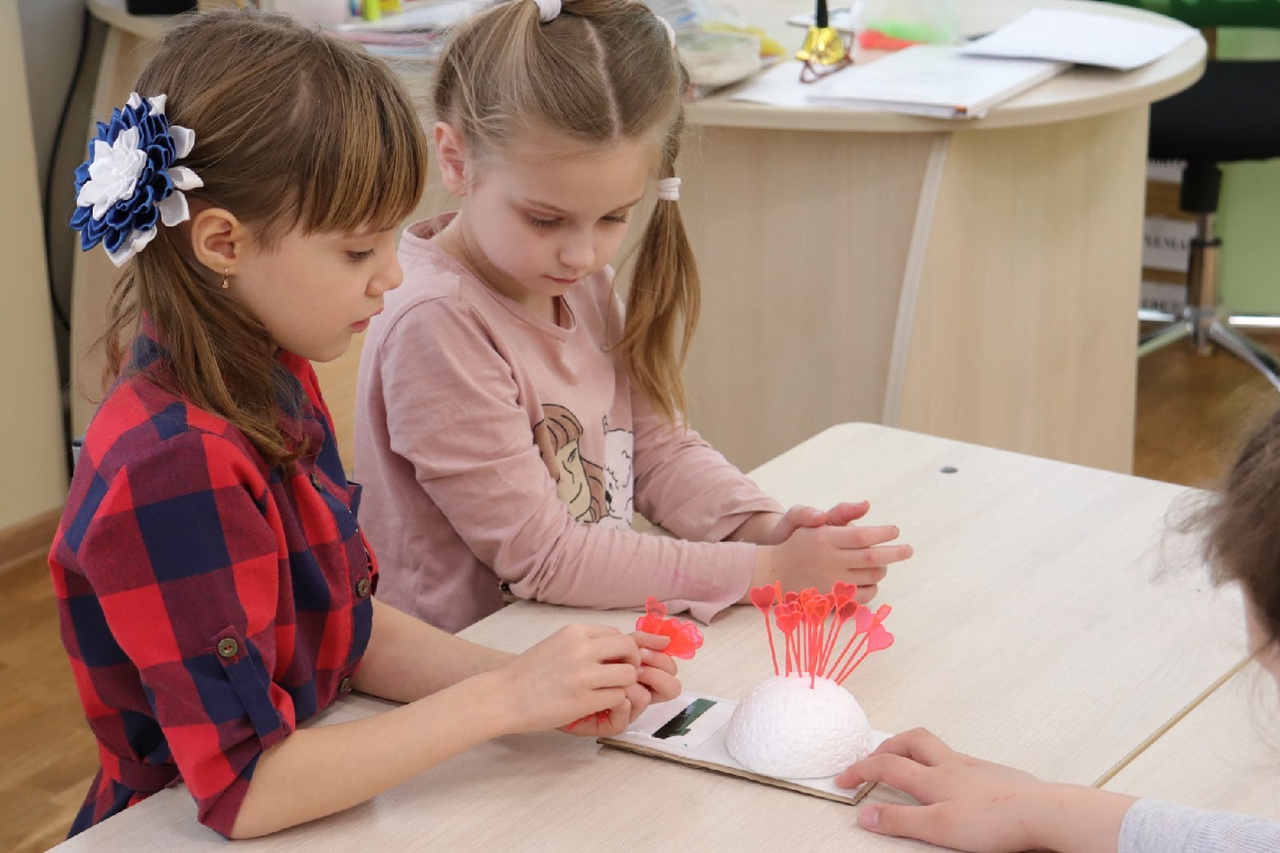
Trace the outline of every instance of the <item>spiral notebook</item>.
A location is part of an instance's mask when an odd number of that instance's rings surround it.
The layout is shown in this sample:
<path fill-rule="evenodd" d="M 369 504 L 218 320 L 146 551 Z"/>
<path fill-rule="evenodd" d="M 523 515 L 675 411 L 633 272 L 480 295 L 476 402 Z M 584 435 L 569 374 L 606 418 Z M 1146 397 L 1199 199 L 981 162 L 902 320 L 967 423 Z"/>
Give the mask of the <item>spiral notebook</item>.
<path fill-rule="evenodd" d="M 893 53 L 883 58 L 826 76 L 808 87 L 806 98 L 809 103 L 850 108 L 881 110 L 953 119 L 980 119 L 993 107 L 1065 71 L 1071 64 L 1064 61 L 978 57 L 966 55 L 953 45 L 916 45 Z"/>

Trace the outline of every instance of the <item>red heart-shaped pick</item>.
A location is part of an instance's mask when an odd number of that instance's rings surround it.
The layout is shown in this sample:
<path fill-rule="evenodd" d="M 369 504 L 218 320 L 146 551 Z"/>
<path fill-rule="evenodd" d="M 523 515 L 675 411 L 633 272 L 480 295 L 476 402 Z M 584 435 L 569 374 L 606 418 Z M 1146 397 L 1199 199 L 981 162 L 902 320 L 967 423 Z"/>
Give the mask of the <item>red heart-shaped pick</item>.
<path fill-rule="evenodd" d="M 812 625 L 817 625 L 824 622 L 828 614 L 830 607 L 829 601 L 825 597 L 808 600 L 805 604 L 804 609 L 805 621 Z"/>
<path fill-rule="evenodd" d="M 692 659 L 696 651 L 702 646 L 704 638 L 698 627 L 691 622 L 678 623 L 678 628 L 667 647 L 663 652 L 669 656 L 684 659 Z M 670 624 L 679 622 L 673 619 L 667 621 Z"/>
<path fill-rule="evenodd" d="M 855 617 L 857 611 L 861 606 L 856 601 L 849 599 L 841 604 L 838 608 L 837 613 L 839 620 L 844 622 Z"/>
<path fill-rule="evenodd" d="M 776 591 L 772 584 L 767 586 L 761 586 L 752 588 L 749 593 L 750 599 L 755 606 L 767 615 L 768 608 L 771 606 L 775 599 Z"/>
<path fill-rule="evenodd" d="M 841 582 L 836 582 L 833 586 L 832 591 L 835 596 L 851 599 L 856 597 L 857 588 L 856 584 Z"/>
<path fill-rule="evenodd" d="M 877 625 L 868 635 L 868 653 L 878 651 L 889 647 L 893 644 L 894 638 L 893 634 L 888 631 L 881 626 Z"/>
<path fill-rule="evenodd" d="M 798 610 L 788 609 L 778 609 L 775 614 L 775 619 L 778 629 L 788 636 L 793 633 L 800 621 L 801 615 Z"/>
<path fill-rule="evenodd" d="M 858 605 L 854 616 L 855 634 L 868 631 L 874 623 L 874 617 L 871 611 L 866 606 Z"/>

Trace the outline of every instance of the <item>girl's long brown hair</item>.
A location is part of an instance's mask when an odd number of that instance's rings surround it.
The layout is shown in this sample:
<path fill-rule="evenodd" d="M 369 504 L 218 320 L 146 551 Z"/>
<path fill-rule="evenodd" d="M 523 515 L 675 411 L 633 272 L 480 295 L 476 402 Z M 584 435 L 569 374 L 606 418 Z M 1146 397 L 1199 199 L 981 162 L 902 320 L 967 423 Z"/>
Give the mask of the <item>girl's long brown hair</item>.
<path fill-rule="evenodd" d="M 396 74 L 360 48 L 301 25 L 284 16 L 230 11 L 199 14 L 168 31 L 138 80 L 136 92 L 144 98 L 164 94 L 169 122 L 195 131 L 195 147 L 182 163 L 203 179 L 204 187 L 186 192 L 190 204 L 225 208 L 250 227 L 256 246 L 269 249 L 297 227 L 305 233 L 346 232 L 370 226 L 391 228 L 413 210 L 423 191 L 427 168 L 426 140 L 419 117 Z M 301 451 L 282 431 L 280 419 L 289 383 L 275 360 L 275 348 L 266 329 L 220 289 L 221 276 L 196 264 L 181 227 L 159 227 L 156 237 L 128 264 L 112 295 L 104 341 L 107 354 L 106 380 L 117 377 L 127 361 L 122 341 L 131 339 L 141 311 L 153 320 L 171 357 L 163 370 L 148 370 L 147 377 L 200 407 L 224 418 L 245 434 L 271 466 L 292 464 Z"/>
<path fill-rule="evenodd" d="M 646 6 L 632 0 L 565 0 L 560 16 L 545 24 L 539 20 L 537 5 L 529 0 L 510 0 L 468 20 L 454 33 L 439 62 L 434 92 L 435 115 L 458 129 L 469 157 L 501 156 L 505 145 L 528 133 L 552 133 L 589 146 L 652 138 L 658 151 L 658 177 L 673 177 L 683 126 L 682 95 L 689 81 L 663 24 Z M 624 328 L 616 346 L 632 380 L 660 412 L 673 422 L 686 406 L 680 371 L 697 322 L 701 291 L 696 267 L 677 203 L 659 201 L 642 238 L 632 273 Z"/>
<path fill-rule="evenodd" d="M 1280 410 L 1277 410 L 1246 442 L 1220 491 L 1184 527 L 1206 527 L 1206 554 L 1215 582 L 1238 581 L 1272 642 L 1280 642 Z"/>

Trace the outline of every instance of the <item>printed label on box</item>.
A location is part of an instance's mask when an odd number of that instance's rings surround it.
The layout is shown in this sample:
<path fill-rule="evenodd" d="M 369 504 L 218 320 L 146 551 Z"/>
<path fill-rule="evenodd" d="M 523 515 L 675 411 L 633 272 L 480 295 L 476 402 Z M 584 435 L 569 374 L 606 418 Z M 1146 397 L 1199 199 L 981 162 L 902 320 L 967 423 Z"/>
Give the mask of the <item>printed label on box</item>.
<path fill-rule="evenodd" d="M 1183 170 L 1186 164 L 1184 160 L 1147 160 L 1147 180 L 1168 183 L 1181 183 Z"/>
<path fill-rule="evenodd" d="M 1147 268 L 1181 272 L 1186 270 L 1189 256 L 1189 243 L 1195 234 L 1196 227 L 1194 222 L 1158 216 L 1144 219 L 1144 244 L 1142 258 L 1143 267 Z"/>
<path fill-rule="evenodd" d="M 1161 282 L 1143 281 L 1141 285 L 1140 298 L 1140 308 L 1152 310 L 1174 315 L 1179 315 L 1185 306 L 1186 291 L 1183 285 L 1165 283 Z"/>

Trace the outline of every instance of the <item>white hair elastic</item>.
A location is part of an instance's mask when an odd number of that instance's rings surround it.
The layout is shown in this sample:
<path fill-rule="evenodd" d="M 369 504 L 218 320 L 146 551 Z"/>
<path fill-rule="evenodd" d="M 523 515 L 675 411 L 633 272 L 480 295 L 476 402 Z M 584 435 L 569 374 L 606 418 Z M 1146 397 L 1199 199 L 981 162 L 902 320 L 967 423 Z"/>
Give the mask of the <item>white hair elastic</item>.
<path fill-rule="evenodd" d="M 659 200 L 672 201 L 678 200 L 680 196 L 680 190 L 681 180 L 678 176 L 669 178 L 663 178 L 656 181 L 656 195 Z"/>
<path fill-rule="evenodd" d="M 560 13 L 562 7 L 561 0 L 533 0 L 539 10 L 539 18 L 541 22 L 547 23 L 555 19 Z"/>

